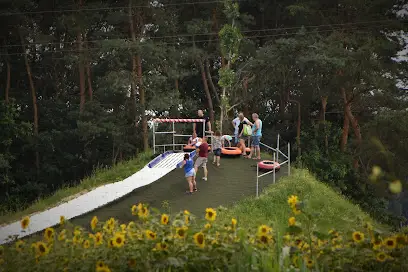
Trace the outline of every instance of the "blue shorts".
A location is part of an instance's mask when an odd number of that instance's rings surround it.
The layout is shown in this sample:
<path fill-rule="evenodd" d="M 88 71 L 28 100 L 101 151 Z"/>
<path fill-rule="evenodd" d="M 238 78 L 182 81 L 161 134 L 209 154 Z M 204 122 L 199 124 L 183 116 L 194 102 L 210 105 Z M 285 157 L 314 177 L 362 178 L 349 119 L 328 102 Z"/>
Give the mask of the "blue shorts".
<path fill-rule="evenodd" d="M 221 156 L 221 148 L 218 148 L 213 151 L 215 156 Z"/>
<path fill-rule="evenodd" d="M 259 147 L 260 143 L 261 136 L 253 136 L 251 137 L 252 141 L 252 146 Z"/>
<path fill-rule="evenodd" d="M 195 175 L 195 171 L 194 168 L 192 169 L 186 173 L 185 174 L 186 179 L 187 177 L 191 177 Z"/>

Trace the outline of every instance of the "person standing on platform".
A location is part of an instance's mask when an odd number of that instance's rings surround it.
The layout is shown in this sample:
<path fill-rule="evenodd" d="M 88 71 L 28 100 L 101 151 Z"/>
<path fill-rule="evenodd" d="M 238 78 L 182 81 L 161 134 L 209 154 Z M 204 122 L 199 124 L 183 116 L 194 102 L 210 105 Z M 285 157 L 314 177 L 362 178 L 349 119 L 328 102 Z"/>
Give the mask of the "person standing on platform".
<path fill-rule="evenodd" d="M 251 152 L 248 157 L 250 159 L 253 155 L 253 159 L 258 160 L 262 159 L 261 158 L 260 151 L 260 140 L 262 136 L 262 122 L 259 118 L 258 114 L 253 112 L 252 117 L 252 118 L 254 122 L 252 125 L 252 132 L 251 141 L 252 139 L 251 148 Z"/>
<path fill-rule="evenodd" d="M 202 167 L 204 171 L 204 175 L 203 180 L 206 181 L 207 181 L 208 173 L 207 167 L 208 157 L 209 149 L 208 151 L 209 146 L 207 142 L 207 137 L 203 137 L 203 139 L 201 145 L 197 148 L 196 153 L 198 153 L 198 156 L 194 166 L 195 174 L 196 176 L 197 174 L 198 169 L 200 166 Z"/>
<path fill-rule="evenodd" d="M 196 133 L 197 137 L 202 138 L 205 136 L 205 132 L 206 131 L 212 132 L 211 129 L 211 123 L 209 119 L 209 117 L 205 116 L 202 110 L 198 110 L 197 115 L 198 113 L 198 119 L 205 119 L 205 130 L 204 132 L 204 127 L 202 122 L 197 122 L 193 123 L 193 133 Z"/>
<path fill-rule="evenodd" d="M 244 120 L 244 114 L 241 112 L 240 111 L 237 118 L 233 119 L 232 124 L 234 128 L 234 141 L 235 145 L 237 145 L 239 141 L 239 127 L 241 123 L 241 120 Z"/>

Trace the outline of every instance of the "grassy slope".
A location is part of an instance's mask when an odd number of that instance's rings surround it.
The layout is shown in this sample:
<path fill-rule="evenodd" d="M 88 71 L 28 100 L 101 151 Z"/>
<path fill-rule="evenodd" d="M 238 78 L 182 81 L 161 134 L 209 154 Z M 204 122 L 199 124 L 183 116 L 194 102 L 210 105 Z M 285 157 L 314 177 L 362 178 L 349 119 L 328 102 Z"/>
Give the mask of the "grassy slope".
<path fill-rule="evenodd" d="M 61 188 L 51 196 L 38 200 L 27 208 L 23 210 L 15 212 L 4 213 L 0 215 L 0 224 L 10 223 L 20 219 L 25 216 L 33 214 L 53 207 L 62 202 L 64 202 L 78 195 L 85 193 L 102 185 L 120 181 L 130 176 L 145 166 L 151 159 L 151 153 L 142 153 L 136 158 L 128 161 L 122 162 L 111 168 L 107 169 L 98 169 L 90 176 L 81 181 L 77 186 Z"/>
<path fill-rule="evenodd" d="M 228 221 L 233 217 L 237 218 L 241 227 L 249 228 L 253 228 L 262 224 L 270 224 L 280 235 L 284 235 L 288 220 L 292 215 L 286 199 L 291 195 L 297 195 L 301 201 L 306 201 L 305 211 L 311 214 L 316 213 L 321 214 L 314 216 L 317 231 L 326 232 L 332 228 L 343 232 L 350 231 L 354 229 L 361 229 L 362 221 L 374 223 L 370 217 L 357 206 L 353 204 L 324 184 L 316 180 L 308 171 L 304 170 L 292 169 L 292 174 L 281 178 L 278 183 L 267 188 L 263 194 L 258 199 L 254 198 L 248 198 L 239 202 L 232 208 L 222 213 L 221 217 Z M 296 216 L 298 221 L 305 222 L 303 215 Z"/>

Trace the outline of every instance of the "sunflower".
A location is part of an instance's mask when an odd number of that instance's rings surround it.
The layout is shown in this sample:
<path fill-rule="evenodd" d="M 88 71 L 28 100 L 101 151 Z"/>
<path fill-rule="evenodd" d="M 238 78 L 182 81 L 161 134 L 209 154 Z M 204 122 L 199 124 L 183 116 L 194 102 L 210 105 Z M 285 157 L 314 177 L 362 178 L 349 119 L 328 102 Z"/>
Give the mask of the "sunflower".
<path fill-rule="evenodd" d="M 132 220 L 130 223 L 129 221 L 129 224 L 127 226 L 127 231 L 129 231 L 134 230 L 136 225 L 135 224 Z"/>
<path fill-rule="evenodd" d="M 187 230 L 187 228 L 185 227 L 181 227 L 183 228 L 176 228 L 176 233 L 175 237 L 180 239 L 185 238 Z"/>
<path fill-rule="evenodd" d="M 288 199 L 288 203 L 292 208 L 296 206 L 296 205 L 299 201 L 297 196 L 293 195 L 291 195 Z"/>
<path fill-rule="evenodd" d="M 394 249 L 396 247 L 397 243 L 395 238 L 394 237 L 390 237 L 386 239 L 385 239 L 383 243 L 385 247 L 387 247 L 389 249 Z"/>
<path fill-rule="evenodd" d="M 308 257 L 305 257 L 304 260 L 306 264 L 306 265 L 309 269 L 313 267 L 314 265 L 314 264 L 313 260 Z"/>
<path fill-rule="evenodd" d="M 380 249 L 381 245 L 382 245 L 382 241 L 379 239 L 377 239 L 372 242 L 373 246 L 373 249 L 376 250 Z"/>
<path fill-rule="evenodd" d="M 113 246 L 119 248 L 123 246 L 125 242 L 125 237 L 121 232 L 117 232 L 112 239 L 113 241 Z"/>
<path fill-rule="evenodd" d="M 189 215 L 185 215 L 184 217 L 185 225 L 189 225 L 190 221 L 190 216 Z"/>
<path fill-rule="evenodd" d="M 21 223 L 21 228 L 24 229 L 25 229 L 29 226 L 30 222 L 30 218 L 27 216 L 23 218 L 20 223 Z"/>
<path fill-rule="evenodd" d="M 37 256 L 44 256 L 48 254 L 49 253 L 49 249 L 45 243 L 43 242 L 37 242 L 36 244 L 36 248 Z"/>
<path fill-rule="evenodd" d="M 114 246 L 114 242 L 112 238 L 110 240 L 109 238 L 108 244 L 108 248 L 113 248 Z"/>
<path fill-rule="evenodd" d="M 165 243 L 157 243 L 155 248 L 157 249 L 155 250 L 163 251 L 167 251 L 168 249 L 168 245 Z"/>
<path fill-rule="evenodd" d="M 64 226 L 65 222 L 66 221 L 64 216 L 60 216 L 60 225 L 63 226 Z"/>
<path fill-rule="evenodd" d="M 96 265 L 96 269 L 106 267 L 105 263 L 102 261 L 97 261 Z"/>
<path fill-rule="evenodd" d="M 99 232 L 95 234 L 93 238 L 94 238 L 94 242 L 96 246 L 101 245 L 103 242 L 103 235 Z"/>
<path fill-rule="evenodd" d="M 133 205 L 131 209 L 132 215 L 137 215 L 138 213 L 138 206 L 134 205 Z"/>
<path fill-rule="evenodd" d="M 399 248 L 401 248 L 405 246 L 406 246 L 407 242 L 406 244 L 405 236 L 402 234 L 400 234 L 396 236 L 396 241 Z"/>
<path fill-rule="evenodd" d="M 205 230 L 206 229 L 207 229 L 211 228 L 211 224 L 207 223 L 204 225 Z"/>
<path fill-rule="evenodd" d="M 272 240 L 272 236 L 264 233 L 260 234 L 258 236 L 258 241 L 263 244 L 269 244 Z"/>
<path fill-rule="evenodd" d="M 353 242 L 359 243 L 363 241 L 364 241 L 364 234 L 361 232 L 355 231 L 357 232 L 353 232 L 352 235 L 352 239 L 355 241 Z"/>
<path fill-rule="evenodd" d="M 301 210 L 296 208 L 296 206 L 292 208 L 292 211 L 294 215 L 298 215 L 301 214 Z"/>
<path fill-rule="evenodd" d="M 53 228 L 47 228 L 44 233 L 44 238 L 49 242 L 54 239 L 55 232 Z"/>
<path fill-rule="evenodd" d="M 108 268 L 110 267 L 104 266 L 106 267 L 98 268 L 97 267 L 96 272 L 110 272 L 112 271 Z"/>
<path fill-rule="evenodd" d="M 169 216 L 166 214 L 162 214 L 161 219 L 161 224 L 163 225 L 167 225 L 169 221 Z"/>
<path fill-rule="evenodd" d="M 94 216 L 91 221 L 90 223 L 92 231 L 93 230 L 95 230 L 95 227 L 96 229 L 98 223 L 98 219 L 97 216 Z"/>
<path fill-rule="evenodd" d="M 62 241 L 66 240 L 66 231 L 65 229 L 61 231 L 58 236 L 58 241 Z"/>
<path fill-rule="evenodd" d="M 151 240 L 155 240 L 157 236 L 155 232 L 154 234 L 154 232 L 150 230 L 146 230 L 145 232 L 147 239 Z"/>
<path fill-rule="evenodd" d="M 190 215 L 190 212 L 188 210 L 184 210 L 184 214 L 186 215 Z"/>
<path fill-rule="evenodd" d="M 232 218 L 231 221 L 232 228 L 235 229 L 237 224 L 237 220 L 234 218 Z"/>
<path fill-rule="evenodd" d="M 387 255 L 383 252 L 380 252 L 376 254 L 376 260 L 379 262 L 383 262 L 387 259 Z"/>
<path fill-rule="evenodd" d="M 147 207 L 143 206 L 139 209 L 138 214 L 139 217 L 144 219 L 148 217 L 149 213 L 149 211 Z"/>
<path fill-rule="evenodd" d="M 132 260 L 131 258 L 128 262 L 128 267 L 133 268 L 135 267 L 137 263 L 136 264 L 136 260 L 132 258 Z"/>
<path fill-rule="evenodd" d="M 207 208 L 206 211 L 205 219 L 209 221 L 214 221 L 216 218 L 217 213 L 216 212 L 213 208 Z"/>
<path fill-rule="evenodd" d="M 88 249 L 90 246 L 90 241 L 89 240 L 85 240 L 83 243 L 83 247 L 84 249 Z"/>
<path fill-rule="evenodd" d="M 193 238 L 196 245 L 200 247 L 200 248 L 204 248 L 205 244 L 205 238 L 203 233 L 201 232 L 197 232 L 199 233 L 194 234 Z"/>
<path fill-rule="evenodd" d="M 20 240 L 16 242 L 15 247 L 18 252 L 22 252 L 23 251 L 25 242 L 21 240 Z"/>
<path fill-rule="evenodd" d="M 290 226 L 294 226 L 296 222 L 296 221 L 295 217 L 290 217 L 288 221 L 289 225 Z"/>
<path fill-rule="evenodd" d="M 268 227 L 270 226 L 265 225 L 261 225 L 260 227 L 259 225 L 258 232 L 258 233 L 262 234 L 266 234 L 272 231 L 272 228 Z"/>

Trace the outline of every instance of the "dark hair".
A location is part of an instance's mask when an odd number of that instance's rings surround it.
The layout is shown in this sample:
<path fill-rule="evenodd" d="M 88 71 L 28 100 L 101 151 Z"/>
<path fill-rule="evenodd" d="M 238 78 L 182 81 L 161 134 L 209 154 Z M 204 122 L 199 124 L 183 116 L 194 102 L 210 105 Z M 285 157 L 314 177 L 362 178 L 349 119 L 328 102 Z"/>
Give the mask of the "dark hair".
<path fill-rule="evenodd" d="M 217 136 L 221 136 L 221 132 L 220 131 L 216 131 L 215 134 Z"/>
<path fill-rule="evenodd" d="M 188 160 L 190 157 L 190 156 L 187 152 L 184 156 L 184 160 Z"/>

